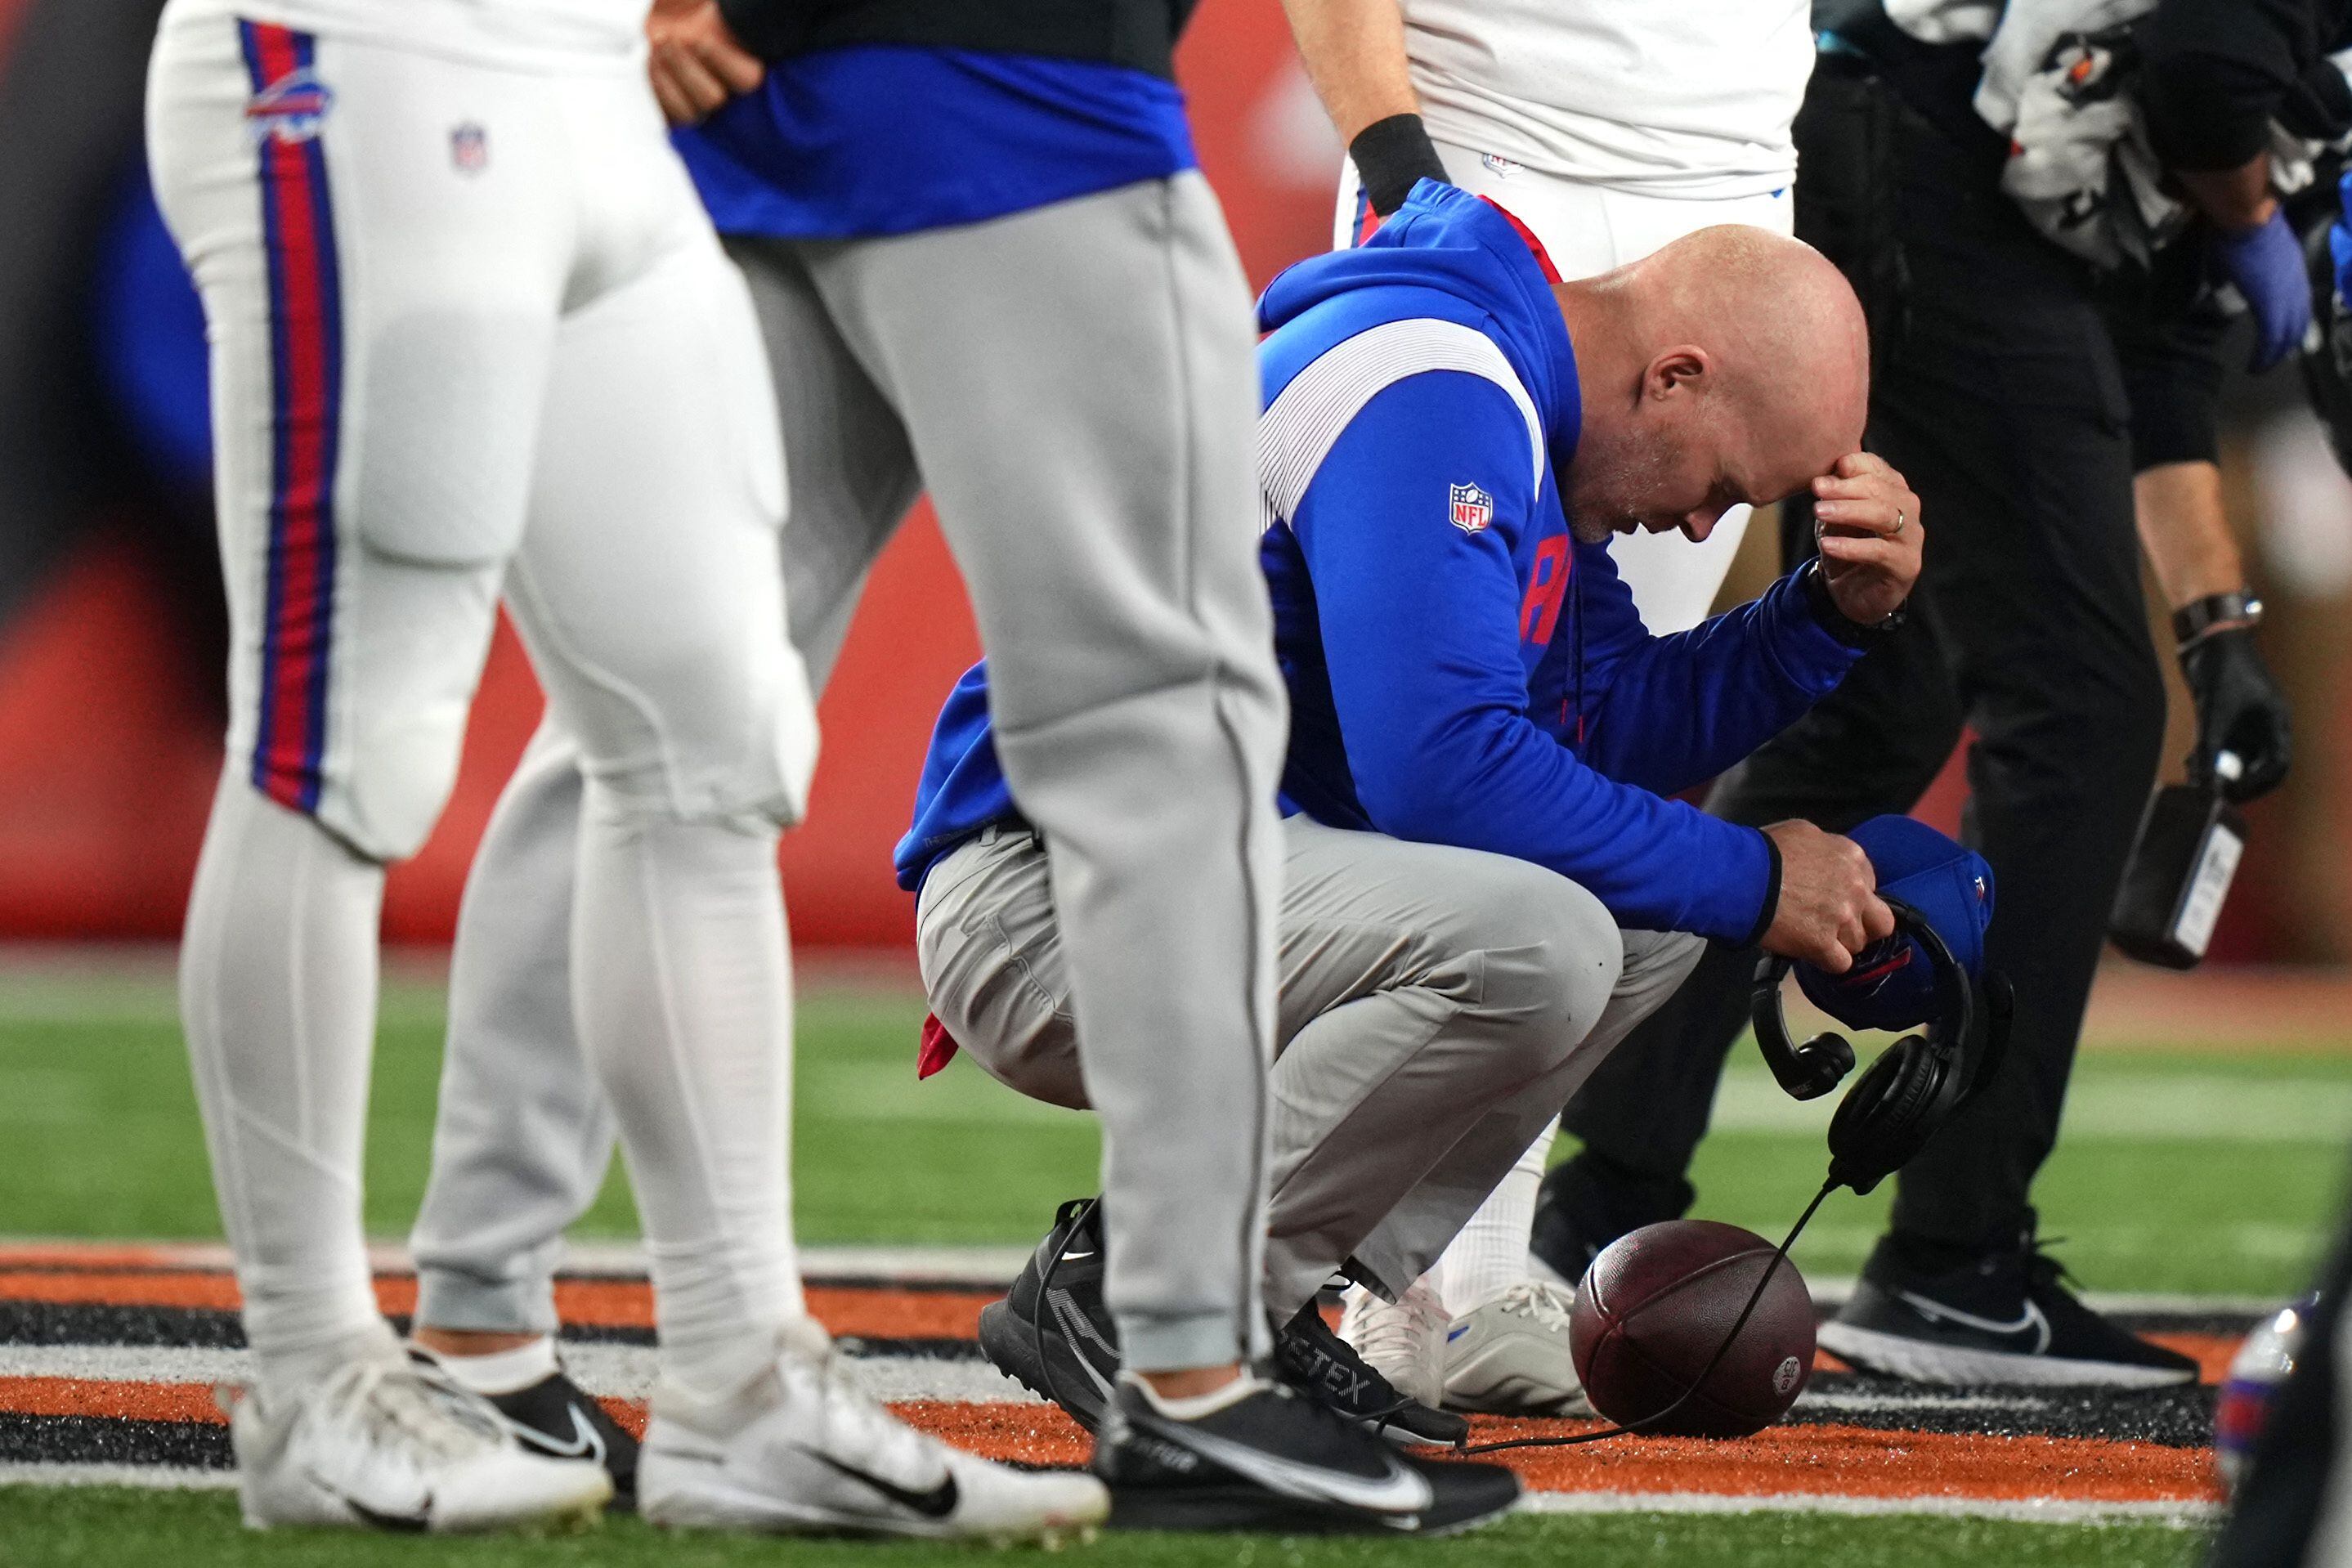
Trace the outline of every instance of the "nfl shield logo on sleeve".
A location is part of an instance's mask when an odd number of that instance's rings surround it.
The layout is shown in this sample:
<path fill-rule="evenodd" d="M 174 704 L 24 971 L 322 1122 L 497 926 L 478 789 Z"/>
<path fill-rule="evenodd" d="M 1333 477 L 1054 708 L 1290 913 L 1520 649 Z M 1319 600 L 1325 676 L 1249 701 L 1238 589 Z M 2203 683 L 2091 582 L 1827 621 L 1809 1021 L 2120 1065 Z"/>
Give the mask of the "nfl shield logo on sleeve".
<path fill-rule="evenodd" d="M 1492 495 L 1475 483 L 1450 485 L 1450 521 L 1466 534 L 1475 534 L 1487 528 L 1493 521 L 1494 502 Z"/>

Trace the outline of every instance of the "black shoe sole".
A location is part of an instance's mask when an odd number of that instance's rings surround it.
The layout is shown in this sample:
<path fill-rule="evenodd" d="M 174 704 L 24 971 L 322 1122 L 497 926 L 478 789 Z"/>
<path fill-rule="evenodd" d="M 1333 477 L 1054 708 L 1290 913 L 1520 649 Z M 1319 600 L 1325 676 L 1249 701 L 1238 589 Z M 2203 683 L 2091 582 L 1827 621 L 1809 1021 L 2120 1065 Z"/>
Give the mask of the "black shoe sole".
<path fill-rule="evenodd" d="M 1454 1535 L 1480 1527 L 1513 1510 L 1517 1496 L 1439 1522 L 1429 1522 L 1425 1515 L 1394 1516 L 1334 1507 L 1319 1508 L 1255 1488 L 1113 1487 L 1108 1529 L 1115 1531 L 1261 1532 L 1292 1535 L 1363 1535 L 1424 1538 Z"/>
<path fill-rule="evenodd" d="M 1097 1387 L 1091 1372 L 1056 1334 L 1045 1335 L 1045 1355 L 1055 1358 L 1051 1380 L 1039 1358 L 1036 1326 L 1015 1314 L 1008 1299 L 990 1303 L 979 1314 L 977 1339 L 984 1357 L 997 1369 L 1036 1395 L 1061 1408 L 1089 1433 L 1097 1431 L 1104 1417 L 1108 1394 Z"/>

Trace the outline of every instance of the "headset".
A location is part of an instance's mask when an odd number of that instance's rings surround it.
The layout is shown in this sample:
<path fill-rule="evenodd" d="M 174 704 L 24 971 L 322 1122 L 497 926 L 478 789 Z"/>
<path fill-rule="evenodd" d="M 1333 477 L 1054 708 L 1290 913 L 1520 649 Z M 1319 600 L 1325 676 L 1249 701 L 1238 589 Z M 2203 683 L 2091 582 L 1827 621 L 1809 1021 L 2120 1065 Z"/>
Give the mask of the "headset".
<path fill-rule="evenodd" d="M 1885 900 L 1896 921 L 1895 939 L 1910 938 L 1934 968 L 1935 1012 L 1921 1033 L 1905 1034 L 1871 1064 L 1840 1103 L 1828 1130 L 1829 1184 L 1866 1194 L 1920 1152 L 1930 1138 L 1993 1079 L 2007 1050 L 2014 998 L 2005 976 L 1990 972 L 1974 981 L 1937 931 L 1916 910 L 1896 899 Z M 1837 1087 L 1856 1066 L 1853 1047 L 1842 1034 L 1826 1030 L 1800 1046 L 1791 1042 L 1782 1007 L 1782 981 L 1793 965 L 1789 958 L 1766 954 L 1757 966 L 1749 1010 L 1760 1052 L 1781 1089 L 1799 1100 L 1817 1100 Z"/>

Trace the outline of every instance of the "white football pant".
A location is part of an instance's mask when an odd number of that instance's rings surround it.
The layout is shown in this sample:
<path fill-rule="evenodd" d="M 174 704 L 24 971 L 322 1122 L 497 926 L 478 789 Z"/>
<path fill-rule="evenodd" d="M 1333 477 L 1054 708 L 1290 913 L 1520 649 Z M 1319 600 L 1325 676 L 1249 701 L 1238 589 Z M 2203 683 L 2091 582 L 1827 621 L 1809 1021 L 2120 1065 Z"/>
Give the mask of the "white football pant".
<path fill-rule="evenodd" d="M 801 810 L 816 742 L 805 678 L 786 637 L 778 563 L 782 478 L 772 395 L 748 300 L 669 148 L 637 56 L 583 51 L 524 66 L 457 26 L 435 48 L 313 35 L 188 4 L 167 8 L 151 66 L 148 141 L 158 198 L 202 293 L 210 334 L 219 529 L 233 630 L 226 762 L 193 895 L 183 957 L 183 1005 L 219 1196 L 265 1380 L 302 1377 L 383 1336 L 362 1241 L 360 1177 L 383 865 L 418 848 L 445 803 L 502 590 L 588 779 L 571 942 L 581 1039 L 619 1116 L 652 1247 L 667 1371 L 714 1384 L 772 1359 L 774 1324 L 797 1309 L 785 1191 L 790 994 L 774 837 Z"/>

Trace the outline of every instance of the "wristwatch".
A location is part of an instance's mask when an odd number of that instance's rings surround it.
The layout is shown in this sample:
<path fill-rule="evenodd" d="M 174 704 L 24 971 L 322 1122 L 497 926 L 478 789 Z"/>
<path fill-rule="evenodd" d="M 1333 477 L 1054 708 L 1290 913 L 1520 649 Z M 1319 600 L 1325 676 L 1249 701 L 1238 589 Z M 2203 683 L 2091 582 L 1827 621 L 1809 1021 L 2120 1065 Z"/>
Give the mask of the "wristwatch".
<path fill-rule="evenodd" d="M 1817 620 L 1833 637 L 1850 647 L 1865 649 L 1875 646 L 1902 626 L 1907 616 L 1907 601 L 1877 621 L 1866 624 L 1851 619 L 1839 608 L 1827 585 L 1818 557 L 1807 562 L 1801 570 L 1801 586 Z"/>

